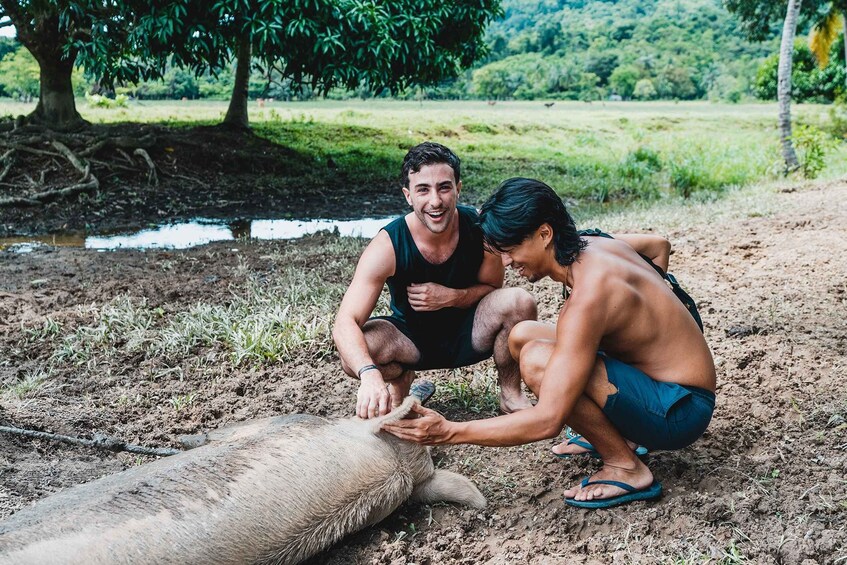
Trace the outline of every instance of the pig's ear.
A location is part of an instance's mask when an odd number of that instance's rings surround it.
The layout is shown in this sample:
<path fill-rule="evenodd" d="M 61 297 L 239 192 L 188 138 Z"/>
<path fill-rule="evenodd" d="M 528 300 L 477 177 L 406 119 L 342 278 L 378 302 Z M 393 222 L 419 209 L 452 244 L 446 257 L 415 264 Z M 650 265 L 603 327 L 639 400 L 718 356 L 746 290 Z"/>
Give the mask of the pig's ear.
<path fill-rule="evenodd" d="M 436 470 L 429 479 L 417 485 L 412 494 L 412 499 L 427 503 L 442 501 L 458 503 L 475 508 L 485 508 L 486 500 L 471 480 L 461 475 L 446 470 Z"/>

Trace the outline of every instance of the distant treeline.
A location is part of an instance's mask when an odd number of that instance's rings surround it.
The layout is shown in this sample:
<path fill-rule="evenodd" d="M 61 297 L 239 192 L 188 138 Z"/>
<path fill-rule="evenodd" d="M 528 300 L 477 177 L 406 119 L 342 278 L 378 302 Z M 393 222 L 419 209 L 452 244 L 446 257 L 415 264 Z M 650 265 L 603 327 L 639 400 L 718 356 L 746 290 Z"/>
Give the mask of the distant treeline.
<path fill-rule="evenodd" d="M 713 99 L 734 102 L 747 98 L 775 99 L 779 37 L 775 36 L 761 43 L 744 40 L 738 21 L 721 6 L 720 0 L 503 0 L 505 17 L 491 25 L 486 38 L 491 52 L 485 60 L 456 79 L 437 86 L 400 93 L 400 97 L 443 99 L 571 99 L 588 101 L 611 98 L 630 99 Z M 824 102 L 846 97 L 843 43 L 835 40 L 828 66 L 820 70 L 804 39 L 796 42 L 794 60 L 794 100 Z M 234 84 L 232 68 L 216 75 L 195 76 L 186 70 L 171 67 L 163 80 L 119 87 L 117 93 L 143 99 L 229 99 Z M 0 37 L 0 96 L 35 97 L 38 93 L 38 67 L 32 57 L 13 40 Z M 294 94 L 285 82 L 254 68 L 249 87 L 250 98 L 302 99 L 314 96 L 308 90 Z M 76 92 L 97 91 L 96 86 L 80 71 L 73 76 Z M 363 89 L 356 91 L 332 91 L 330 98 L 385 96 Z"/>

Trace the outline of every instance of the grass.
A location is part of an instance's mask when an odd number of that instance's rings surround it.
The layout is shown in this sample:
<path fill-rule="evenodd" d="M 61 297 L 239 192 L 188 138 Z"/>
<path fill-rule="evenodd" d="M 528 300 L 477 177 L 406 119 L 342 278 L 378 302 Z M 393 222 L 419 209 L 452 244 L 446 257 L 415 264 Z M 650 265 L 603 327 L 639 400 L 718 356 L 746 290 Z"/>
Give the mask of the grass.
<path fill-rule="evenodd" d="M 251 120 L 257 134 L 288 146 L 304 156 L 311 167 L 325 168 L 331 158 L 348 184 L 374 183 L 399 187 L 399 166 L 408 147 L 427 139 L 447 144 L 462 158 L 465 201 L 479 204 L 505 177 L 520 176 L 539 178 L 590 213 L 599 205 L 721 192 L 728 188 L 776 177 L 780 166 L 775 104 L 722 105 L 705 102 L 600 102 L 596 103 L 558 102 L 549 110 L 540 102 L 499 102 L 492 107 L 484 102 L 409 102 L 374 100 L 369 101 L 273 103 L 261 109 L 251 104 Z M 226 109 L 226 102 L 204 101 L 135 101 L 128 108 L 106 109 L 79 104 L 82 115 L 93 122 L 141 121 L 183 126 L 221 121 Z M 793 109 L 797 123 L 824 126 L 831 121 L 828 106 L 797 105 Z M 847 173 L 847 144 L 841 143 L 826 155 L 826 176 Z M 0 100 L 0 115 L 26 113 L 31 106 Z"/>
<path fill-rule="evenodd" d="M 331 351 L 331 322 L 343 290 L 342 285 L 328 285 L 323 282 L 320 270 L 302 271 L 292 267 L 276 275 L 270 283 L 249 274 L 242 285 L 232 289 L 231 299 L 225 303 L 198 302 L 181 311 L 167 313 L 159 307 L 149 306 L 146 299 L 122 295 L 117 297 L 93 312 L 93 322 L 79 326 L 59 340 L 50 358 L 50 363 L 83 365 L 96 355 L 131 355 L 141 353 L 147 358 L 159 358 L 166 363 L 195 355 L 203 348 L 219 348 L 226 352 L 234 365 L 252 362 L 262 363 L 289 359 L 304 352 L 319 356 Z M 155 376 L 160 377 L 170 373 L 182 374 L 182 368 L 172 367 L 158 372 Z M 28 333 L 33 336 L 38 327 Z"/>
<path fill-rule="evenodd" d="M 453 371 L 452 378 L 443 383 L 439 383 L 440 391 L 440 400 L 475 414 L 490 415 L 498 415 L 500 403 L 499 396 L 499 388 L 496 383 L 497 379 L 496 374 L 492 368 L 487 370 L 474 370 L 470 377 L 457 370 Z"/>
<path fill-rule="evenodd" d="M 6 392 L 20 400 L 33 396 L 40 392 L 51 377 L 49 370 L 37 368 L 27 372 L 17 381 L 6 386 Z"/>

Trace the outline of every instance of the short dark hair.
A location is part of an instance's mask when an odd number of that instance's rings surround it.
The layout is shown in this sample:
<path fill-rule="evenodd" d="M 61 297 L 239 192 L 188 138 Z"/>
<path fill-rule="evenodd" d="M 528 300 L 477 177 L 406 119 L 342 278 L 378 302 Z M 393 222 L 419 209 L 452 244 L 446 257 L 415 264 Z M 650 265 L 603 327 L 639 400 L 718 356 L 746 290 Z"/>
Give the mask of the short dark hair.
<path fill-rule="evenodd" d="M 553 227 L 555 254 L 558 263 L 565 266 L 572 264 L 588 243 L 579 236 L 574 222 L 561 198 L 547 185 L 541 181 L 524 178 L 512 178 L 503 182 L 482 206 L 479 216 L 479 224 L 487 247 L 501 253 L 519 244 L 532 235 L 542 224 L 546 223 Z"/>
<path fill-rule="evenodd" d="M 446 164 L 450 166 L 454 173 L 454 179 L 457 184 L 460 180 L 460 160 L 450 149 L 440 144 L 432 142 L 424 142 L 410 149 L 404 158 L 402 166 L 402 186 L 408 188 L 409 184 L 409 173 L 418 173 L 423 166 L 437 164 Z"/>

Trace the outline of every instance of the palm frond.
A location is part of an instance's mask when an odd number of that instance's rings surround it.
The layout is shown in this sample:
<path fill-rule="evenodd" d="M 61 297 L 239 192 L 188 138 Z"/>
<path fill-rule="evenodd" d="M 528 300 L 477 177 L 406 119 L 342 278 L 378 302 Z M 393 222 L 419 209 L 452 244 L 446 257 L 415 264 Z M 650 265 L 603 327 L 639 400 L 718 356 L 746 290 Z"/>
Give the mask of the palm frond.
<path fill-rule="evenodd" d="M 813 26 L 809 38 L 809 45 L 817 60 L 820 68 L 826 67 L 828 63 L 830 48 L 837 37 L 840 30 L 842 18 L 841 10 L 837 6 L 837 2 L 832 2 L 831 8 L 827 14 Z"/>

